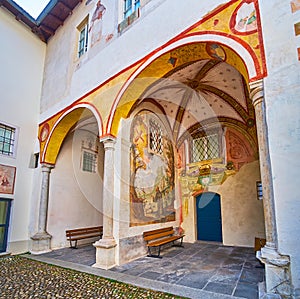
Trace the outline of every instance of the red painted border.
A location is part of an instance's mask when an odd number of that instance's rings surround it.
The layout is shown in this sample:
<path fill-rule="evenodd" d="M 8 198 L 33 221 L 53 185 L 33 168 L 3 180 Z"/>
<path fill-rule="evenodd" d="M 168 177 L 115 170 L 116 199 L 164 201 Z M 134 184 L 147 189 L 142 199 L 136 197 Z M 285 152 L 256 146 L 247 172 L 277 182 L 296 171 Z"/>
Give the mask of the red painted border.
<path fill-rule="evenodd" d="M 71 104 L 55 114 L 43 121 L 40 125 L 48 121 L 57 115 L 63 113 L 71 108 L 83 99 L 93 93 L 106 84 L 123 73 L 139 64 L 140 64 L 146 61 L 155 54 L 168 46 L 185 37 L 193 35 L 191 34 L 186 35 L 192 30 L 196 28 L 203 23 L 212 18 L 225 9 L 240 0 L 232 0 L 225 4 L 219 6 L 215 10 L 203 17 L 202 19 L 186 29 L 170 40 L 161 46 L 157 48 L 142 58 L 133 63 L 115 74 L 76 100 Z M 258 4 L 258 0 L 254 0 L 255 7 L 257 11 L 257 16 L 258 36 L 260 44 L 263 72 L 258 72 L 260 75 L 250 79 L 250 82 L 255 81 L 264 77 L 267 76 L 265 56 L 262 36 L 261 33 L 261 27 L 260 12 Z M 107 127 L 112 111 L 112 109 L 116 101 L 114 101 L 109 114 L 109 118 L 106 126 L 105 135 L 108 129 Z M 223 35 L 219 32 L 211 31 L 203 31 L 206 33 L 211 32 L 215 35 Z M 247 46 L 244 48 L 250 49 L 253 54 L 253 50 L 243 41 L 241 43 Z M 239 43 L 241 40 L 233 36 L 231 37 Z M 256 70 L 258 69 L 259 63 L 258 64 L 255 63 Z M 244 2 L 249 2 L 249 0 L 245 0 Z M 223 36 L 229 36 L 224 33 Z M 133 76 L 131 75 L 127 81 Z M 118 93 L 115 99 L 118 97 L 119 93 Z M 227 47 L 229 45 L 223 45 Z M 104 128 L 102 128 L 104 134 Z M 250 54 L 252 57 L 254 55 Z M 123 85 L 120 89 L 122 89 Z M 99 116 L 101 118 L 100 113 Z"/>

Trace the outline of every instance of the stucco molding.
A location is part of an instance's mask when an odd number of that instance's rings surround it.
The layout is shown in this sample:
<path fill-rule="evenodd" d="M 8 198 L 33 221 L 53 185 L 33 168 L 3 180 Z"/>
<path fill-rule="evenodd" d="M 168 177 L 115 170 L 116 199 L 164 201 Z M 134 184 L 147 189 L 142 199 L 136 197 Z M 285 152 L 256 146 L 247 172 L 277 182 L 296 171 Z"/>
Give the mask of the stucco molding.
<path fill-rule="evenodd" d="M 256 80 L 258 81 L 251 82 L 249 83 L 250 89 L 250 98 L 252 101 L 254 107 L 255 107 L 264 101 L 264 93 L 263 80 Z"/>

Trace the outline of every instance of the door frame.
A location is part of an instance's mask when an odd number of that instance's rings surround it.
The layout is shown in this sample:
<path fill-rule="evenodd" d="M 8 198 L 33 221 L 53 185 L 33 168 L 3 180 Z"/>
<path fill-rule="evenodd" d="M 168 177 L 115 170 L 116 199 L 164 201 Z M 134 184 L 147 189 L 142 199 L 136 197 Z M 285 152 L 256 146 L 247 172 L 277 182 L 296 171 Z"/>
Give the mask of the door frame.
<path fill-rule="evenodd" d="M 194 214 L 195 226 L 195 239 L 196 241 L 200 241 L 202 240 L 198 240 L 198 212 L 197 201 L 197 197 L 202 195 L 206 193 L 209 193 L 214 194 L 219 196 L 220 202 L 220 207 L 221 225 L 221 236 L 222 240 L 221 242 L 215 241 L 202 241 L 205 242 L 214 242 L 223 243 L 223 226 L 222 213 L 221 198 L 221 194 L 218 193 L 213 191 L 204 191 L 204 190 L 200 192 L 197 192 L 197 194 L 194 194 L 194 204 L 195 210 Z"/>
<path fill-rule="evenodd" d="M 0 253 L 6 252 L 8 243 L 8 233 L 10 221 L 11 207 L 12 200 L 13 199 L 9 198 L 0 197 L 0 201 L 3 202 L 3 201 L 8 203 L 8 208 L 6 212 L 6 216 L 5 223 L 0 223 L 0 227 L 4 227 L 4 231 L 3 246 L 4 247 L 0 248 Z"/>

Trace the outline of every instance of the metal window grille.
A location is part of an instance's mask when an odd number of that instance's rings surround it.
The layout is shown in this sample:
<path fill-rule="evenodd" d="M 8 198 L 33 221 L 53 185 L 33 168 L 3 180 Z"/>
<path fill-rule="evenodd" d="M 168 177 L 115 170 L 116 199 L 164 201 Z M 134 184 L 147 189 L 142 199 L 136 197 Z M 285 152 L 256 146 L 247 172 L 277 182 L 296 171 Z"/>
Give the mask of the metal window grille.
<path fill-rule="evenodd" d="M 151 119 L 149 123 L 150 127 L 150 143 L 149 141 L 150 146 L 150 150 L 151 150 L 154 152 L 159 154 L 163 154 L 163 134 L 161 126 L 155 121 Z"/>
<path fill-rule="evenodd" d="M 216 158 L 218 158 L 220 153 L 219 146 L 219 139 L 218 134 L 211 134 L 213 135 L 209 135 L 193 139 L 193 145 L 192 156 L 193 162 L 208 160 Z"/>
<path fill-rule="evenodd" d="M 78 52 L 78 57 L 80 57 L 87 51 L 88 39 L 88 26 L 87 21 L 80 30 L 79 28 L 80 33 L 79 34 Z"/>
<path fill-rule="evenodd" d="M 97 164 L 97 154 L 85 151 L 83 151 L 83 157 L 82 170 L 88 172 L 94 173 L 96 172 Z"/>
<path fill-rule="evenodd" d="M 4 155 L 10 156 L 14 155 L 13 154 L 15 139 L 15 128 L 10 127 L 3 124 L 0 124 L 0 153 Z"/>

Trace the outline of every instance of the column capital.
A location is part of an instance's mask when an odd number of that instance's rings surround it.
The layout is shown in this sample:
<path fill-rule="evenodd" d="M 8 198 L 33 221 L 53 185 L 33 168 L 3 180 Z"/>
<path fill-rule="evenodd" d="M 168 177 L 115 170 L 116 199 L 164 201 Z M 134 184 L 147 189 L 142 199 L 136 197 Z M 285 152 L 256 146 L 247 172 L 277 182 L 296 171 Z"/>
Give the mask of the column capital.
<path fill-rule="evenodd" d="M 264 92 L 263 79 L 255 81 L 249 83 L 250 89 L 250 98 L 252 101 L 254 107 L 260 103 L 262 103 L 264 100 Z"/>
<path fill-rule="evenodd" d="M 116 142 L 116 137 L 115 137 L 111 135 L 106 135 L 108 136 L 105 136 L 101 138 L 100 137 L 100 142 L 102 142 L 104 146 L 104 149 L 105 151 L 109 149 L 114 150 Z"/>
<path fill-rule="evenodd" d="M 50 174 L 51 170 L 55 167 L 53 164 L 42 163 L 41 166 L 43 172 L 49 172 Z"/>

